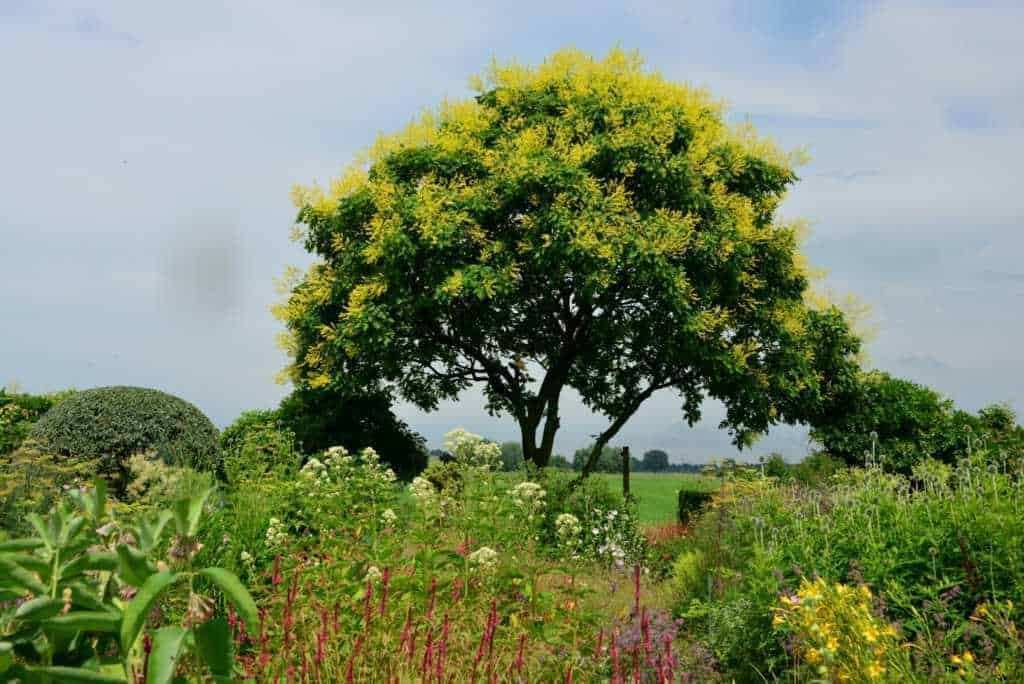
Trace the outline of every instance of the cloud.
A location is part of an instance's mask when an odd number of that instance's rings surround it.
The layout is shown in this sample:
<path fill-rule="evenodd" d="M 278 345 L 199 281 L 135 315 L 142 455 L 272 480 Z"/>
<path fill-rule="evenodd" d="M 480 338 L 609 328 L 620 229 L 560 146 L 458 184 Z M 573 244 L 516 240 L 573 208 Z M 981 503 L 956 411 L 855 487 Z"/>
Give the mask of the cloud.
<path fill-rule="evenodd" d="M 898 373 L 921 373 L 965 405 L 1015 396 L 1024 378 L 1016 347 L 1024 327 L 1017 319 L 1022 291 L 1020 220 L 1024 212 L 1018 169 L 1024 146 L 1024 57 L 1018 34 L 1024 9 L 1011 2 L 977 7 L 947 3 L 673 3 L 645 0 L 618 6 L 599 2 L 425 3 L 185 2 L 160 5 L 112 0 L 97 5 L 57 2 L 0 2 L 0 150 L 0 213 L 3 333 L 0 337 L 0 378 L 18 378 L 29 390 L 131 382 L 162 387 L 194 401 L 223 425 L 245 408 L 274 405 L 284 390 L 269 380 L 285 361 L 274 346 L 273 277 L 309 258 L 286 240 L 294 215 L 286 195 L 292 183 L 328 179 L 381 130 L 392 130 L 442 98 L 467 96 L 466 78 L 494 57 L 534 62 L 567 43 L 600 54 L 616 43 L 639 50 L 668 77 L 707 86 L 785 146 L 809 145 L 813 160 L 782 210 L 815 221 L 810 257 L 830 270 L 828 286 L 857 293 L 874 306 L 880 333 L 869 349 L 873 361 Z M 694 430 L 683 426 L 676 398 L 657 396 L 627 427 L 622 436 L 638 451 L 658 445 L 679 457 L 706 458 L 728 449 L 728 437 L 716 431 L 716 406 Z M 473 395 L 430 416 L 403 406 L 401 414 L 433 440 L 460 422 L 501 437 L 515 436 L 510 423 L 487 420 Z M 570 452 L 603 425 L 577 402 L 569 399 L 559 448 Z M 797 451 L 807 448 L 801 431 L 778 430 L 765 442 Z M 914 366 L 914 359 L 941 359 L 949 369 Z"/>

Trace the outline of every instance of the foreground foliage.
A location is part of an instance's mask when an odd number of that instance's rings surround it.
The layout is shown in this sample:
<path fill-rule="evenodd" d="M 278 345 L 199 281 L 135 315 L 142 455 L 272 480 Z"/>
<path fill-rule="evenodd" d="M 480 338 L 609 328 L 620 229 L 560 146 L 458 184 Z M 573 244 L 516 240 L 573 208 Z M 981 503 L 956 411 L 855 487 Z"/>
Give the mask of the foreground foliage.
<path fill-rule="evenodd" d="M 255 603 L 235 576 L 219 568 L 194 568 L 192 562 L 202 545 L 197 536 L 209 490 L 194 498 L 177 502 L 173 509 L 129 525 L 111 513 L 104 481 L 98 479 L 93 490 L 70 490 L 67 500 L 53 509 L 46 520 L 32 513 L 28 519 L 38 536 L 0 541 L 0 677 L 23 682 L 113 682 L 144 681 L 150 684 L 171 682 L 179 671 L 197 673 L 205 669 L 219 681 L 229 680 L 233 672 L 232 643 L 226 621 L 214 618 L 214 601 L 198 592 L 201 585 L 217 587 L 241 617 L 242 623 L 254 630 L 259 622 Z M 153 611 L 177 601 L 183 614 L 180 622 L 160 624 Z M 175 531 L 169 545 L 164 542 L 168 529 Z"/>

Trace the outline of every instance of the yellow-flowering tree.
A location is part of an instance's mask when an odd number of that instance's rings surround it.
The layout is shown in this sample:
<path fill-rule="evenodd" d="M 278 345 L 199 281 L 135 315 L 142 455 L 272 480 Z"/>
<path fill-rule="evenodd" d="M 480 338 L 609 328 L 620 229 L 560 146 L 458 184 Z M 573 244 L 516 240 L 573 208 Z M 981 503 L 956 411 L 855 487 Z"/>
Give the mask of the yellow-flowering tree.
<path fill-rule="evenodd" d="M 639 57 L 614 49 L 603 61 L 566 49 L 535 68 L 495 65 L 475 83 L 476 98 L 444 104 L 395 135 L 384 136 L 330 188 L 306 187 L 295 189 L 300 240 L 320 259 L 290 286 L 290 296 L 276 311 L 288 327 L 285 342 L 294 360 L 287 373 L 299 387 L 354 385 L 393 392 L 427 410 L 476 382 L 484 383 L 490 413 L 511 413 L 521 428 L 524 458 L 542 466 L 549 460 L 559 422 L 559 401 L 565 388 L 575 389 L 589 407 L 609 417 L 609 426 L 595 440 L 591 462 L 645 400 L 661 388 L 679 391 L 688 421 L 697 421 L 704 396 L 720 398 L 728 408 L 725 423 L 741 446 L 777 421 L 812 420 L 833 387 L 849 379 L 858 345 L 838 309 L 807 305 L 808 274 L 798 251 L 798 226 L 775 221 L 775 211 L 795 176 L 792 159 L 745 127 L 726 124 L 722 107 L 703 92 L 643 70 Z"/>

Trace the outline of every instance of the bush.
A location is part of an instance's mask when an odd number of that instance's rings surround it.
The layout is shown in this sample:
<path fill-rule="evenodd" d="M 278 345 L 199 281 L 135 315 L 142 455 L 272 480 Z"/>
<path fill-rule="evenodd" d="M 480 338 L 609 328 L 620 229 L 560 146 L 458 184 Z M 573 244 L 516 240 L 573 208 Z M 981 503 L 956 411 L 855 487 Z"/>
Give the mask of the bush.
<path fill-rule="evenodd" d="M 232 484 L 253 480 L 272 474 L 280 478 L 292 477 L 301 465 L 302 456 L 297 449 L 294 433 L 282 426 L 277 411 L 255 410 L 245 412 L 221 433 L 221 446 L 224 475 L 227 481 Z"/>
<path fill-rule="evenodd" d="M 136 454 L 154 451 L 165 463 L 201 470 L 218 470 L 220 466 L 220 450 L 217 430 L 207 417 L 195 407 L 181 399 L 157 390 L 132 387 L 105 387 L 79 392 L 56 405 L 41 418 L 32 429 L 31 435 L 45 451 L 67 457 L 100 459 L 100 472 L 114 480 L 121 491 L 128 484 L 128 458 Z"/>
<path fill-rule="evenodd" d="M 678 494 L 678 520 L 683 524 L 689 524 L 694 515 L 703 509 L 711 500 L 715 492 L 703 491 L 697 491 L 681 489 Z"/>
<path fill-rule="evenodd" d="M 335 446 L 342 446 L 354 453 L 368 447 L 374 448 L 400 479 L 409 481 L 427 466 L 428 457 L 423 438 L 395 416 L 388 397 L 378 394 L 357 396 L 328 388 L 316 389 L 297 389 L 283 400 L 278 411 L 280 426 L 294 433 L 299 450 L 305 453 L 321 452 Z"/>
<path fill-rule="evenodd" d="M 36 421 L 56 404 L 75 392 L 69 391 L 45 395 L 34 395 L 18 393 L 10 393 L 0 388 L 0 455 L 11 453 L 26 439 Z"/>
<path fill-rule="evenodd" d="M 770 620 L 780 595 L 800 590 L 802 578 L 821 577 L 826 581 L 866 585 L 884 602 L 886 619 L 899 622 L 909 642 L 913 644 L 914 668 L 935 668 L 933 680 L 942 680 L 952 655 L 979 648 L 979 643 L 995 643 L 975 664 L 979 671 L 994 672 L 1017 656 L 1006 635 L 1018 627 L 1006 627 L 1002 632 L 979 636 L 974 610 L 980 605 L 1021 605 L 1024 600 L 1024 571 L 1018 550 L 1024 542 L 1021 473 L 1005 474 L 989 465 L 990 454 L 976 451 L 971 459 L 963 459 L 954 467 L 932 459 L 918 462 L 912 478 L 884 473 L 880 467 L 848 470 L 815 489 L 770 479 L 727 482 L 716 496 L 711 509 L 694 526 L 692 549 L 701 555 L 687 560 L 687 573 L 692 576 L 694 562 L 711 582 L 712 596 L 700 581 L 681 602 L 680 613 L 690 619 L 724 620 L 721 606 L 730 606 L 728 622 L 743 639 L 728 639 L 716 630 L 712 649 L 737 681 L 759 681 L 762 673 L 770 679 L 789 667 L 789 657 Z M 1019 681 L 997 676 L 997 681 Z"/>
<path fill-rule="evenodd" d="M 21 532 L 26 531 L 25 516 L 30 513 L 41 513 L 46 511 L 59 499 L 65 488 L 83 485 L 95 475 L 99 466 L 99 459 L 59 456 L 43 450 L 29 439 L 9 454 L 0 455 L 0 529 Z"/>

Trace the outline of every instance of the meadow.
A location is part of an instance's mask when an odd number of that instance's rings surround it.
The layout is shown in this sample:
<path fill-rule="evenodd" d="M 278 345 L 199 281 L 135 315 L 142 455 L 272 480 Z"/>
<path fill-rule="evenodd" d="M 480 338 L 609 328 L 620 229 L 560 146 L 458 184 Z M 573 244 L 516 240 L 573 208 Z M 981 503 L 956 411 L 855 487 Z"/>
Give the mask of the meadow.
<path fill-rule="evenodd" d="M 638 472 L 630 474 L 631 493 L 637 501 L 639 519 L 642 524 L 647 525 L 671 522 L 677 518 L 678 508 L 678 493 L 680 489 L 700 492 L 713 491 L 721 485 L 720 479 L 710 476 L 686 473 L 658 473 Z M 608 488 L 622 490 L 622 474 L 606 473 L 598 473 L 593 476 L 607 481 Z"/>

